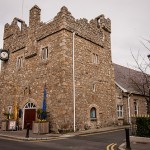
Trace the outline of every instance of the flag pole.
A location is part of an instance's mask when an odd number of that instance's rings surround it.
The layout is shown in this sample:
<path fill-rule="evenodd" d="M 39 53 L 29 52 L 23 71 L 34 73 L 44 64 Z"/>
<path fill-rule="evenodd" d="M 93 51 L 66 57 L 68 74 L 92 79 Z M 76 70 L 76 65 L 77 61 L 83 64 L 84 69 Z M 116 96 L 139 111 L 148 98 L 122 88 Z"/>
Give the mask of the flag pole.
<path fill-rule="evenodd" d="M 14 119 L 17 120 L 17 89 L 16 87 L 15 95 L 14 108 Z"/>

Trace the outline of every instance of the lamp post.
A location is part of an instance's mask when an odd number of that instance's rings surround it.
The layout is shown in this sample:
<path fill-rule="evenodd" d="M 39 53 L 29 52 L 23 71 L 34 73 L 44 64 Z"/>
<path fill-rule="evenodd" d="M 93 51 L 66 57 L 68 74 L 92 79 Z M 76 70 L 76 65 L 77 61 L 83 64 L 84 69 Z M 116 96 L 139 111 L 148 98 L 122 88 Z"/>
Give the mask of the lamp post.
<path fill-rule="evenodd" d="M 129 128 L 125 128 L 126 138 L 126 150 L 131 150 L 130 143 L 130 137 L 129 132 Z"/>
<path fill-rule="evenodd" d="M 150 54 L 148 55 L 147 56 L 150 62 Z"/>
<path fill-rule="evenodd" d="M 150 113 L 150 106 L 149 105 L 150 105 L 150 87 L 148 86 L 148 93 L 149 95 L 148 96 L 149 96 L 149 100 L 147 101 L 147 114 L 149 114 Z M 150 54 L 147 55 L 148 58 L 150 62 Z M 148 80 L 149 81 L 149 80 Z M 149 84 L 148 84 L 149 85 Z"/>

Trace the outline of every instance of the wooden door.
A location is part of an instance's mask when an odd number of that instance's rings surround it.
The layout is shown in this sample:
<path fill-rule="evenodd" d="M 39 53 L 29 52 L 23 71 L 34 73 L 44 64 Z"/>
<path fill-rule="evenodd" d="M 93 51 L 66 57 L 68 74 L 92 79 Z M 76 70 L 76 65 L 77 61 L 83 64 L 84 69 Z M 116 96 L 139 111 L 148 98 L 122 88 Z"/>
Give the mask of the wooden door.
<path fill-rule="evenodd" d="M 36 110 L 34 109 L 25 109 L 24 120 L 24 129 L 28 128 L 27 127 L 27 123 L 30 123 L 30 129 L 32 129 L 32 122 L 35 121 L 36 114 Z"/>

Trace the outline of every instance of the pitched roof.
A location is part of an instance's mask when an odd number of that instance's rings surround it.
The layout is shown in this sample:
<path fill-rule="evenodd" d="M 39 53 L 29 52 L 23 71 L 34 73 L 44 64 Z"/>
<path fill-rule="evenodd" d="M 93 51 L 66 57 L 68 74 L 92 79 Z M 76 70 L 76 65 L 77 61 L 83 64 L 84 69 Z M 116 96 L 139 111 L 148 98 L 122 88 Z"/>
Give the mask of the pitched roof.
<path fill-rule="evenodd" d="M 113 64 L 114 68 L 115 81 L 117 86 L 121 88 L 124 92 L 140 94 L 144 95 L 143 94 L 143 90 L 141 93 L 142 85 L 145 84 L 145 88 L 147 86 L 146 83 L 147 85 L 146 81 L 147 83 L 145 76 L 146 74 L 143 73 L 139 71 L 134 70 L 130 68 L 125 67 L 117 64 Z M 138 87 L 139 85 L 140 89 Z"/>

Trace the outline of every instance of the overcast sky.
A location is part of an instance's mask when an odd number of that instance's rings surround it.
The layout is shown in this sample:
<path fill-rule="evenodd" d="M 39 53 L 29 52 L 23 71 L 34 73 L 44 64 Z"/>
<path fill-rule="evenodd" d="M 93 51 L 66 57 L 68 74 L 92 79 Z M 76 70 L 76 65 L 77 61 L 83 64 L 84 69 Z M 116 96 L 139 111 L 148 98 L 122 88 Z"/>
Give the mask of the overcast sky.
<path fill-rule="evenodd" d="M 44 23 L 54 18 L 59 11 L 62 6 L 66 6 L 72 14 L 76 19 L 83 18 L 90 20 L 102 14 L 111 19 L 112 25 L 112 32 L 111 36 L 112 48 L 112 58 L 113 62 L 125 66 L 133 66 L 134 61 L 131 55 L 131 50 L 136 56 L 139 50 L 142 56 L 146 58 L 149 53 L 140 43 L 143 38 L 150 39 L 150 0 L 0 0 L 0 48 L 4 47 L 3 46 L 3 31 L 5 23 L 11 23 L 14 17 L 22 18 L 28 25 L 29 19 L 29 11 L 36 3 L 41 9 L 41 19 Z"/>

